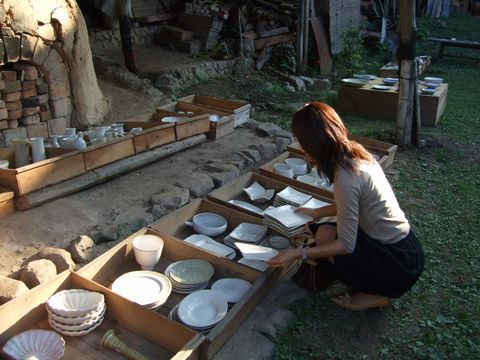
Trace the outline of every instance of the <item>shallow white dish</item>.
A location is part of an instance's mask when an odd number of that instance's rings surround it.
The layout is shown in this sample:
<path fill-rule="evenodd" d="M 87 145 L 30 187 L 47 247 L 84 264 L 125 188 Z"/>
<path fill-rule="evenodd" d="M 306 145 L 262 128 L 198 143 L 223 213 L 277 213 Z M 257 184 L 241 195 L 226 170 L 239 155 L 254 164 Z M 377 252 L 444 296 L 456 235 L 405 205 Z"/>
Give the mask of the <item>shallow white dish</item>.
<path fill-rule="evenodd" d="M 341 83 L 348 86 L 357 87 L 361 87 L 367 84 L 369 80 L 367 79 L 349 78 L 345 78 L 341 80 Z"/>
<path fill-rule="evenodd" d="M 373 85 L 372 88 L 378 90 L 382 90 L 384 91 L 392 89 L 390 86 L 385 85 L 381 85 L 377 84 L 378 85 Z"/>
<path fill-rule="evenodd" d="M 245 280 L 237 278 L 225 278 L 217 280 L 214 284 L 213 282 L 211 289 L 220 293 L 224 295 L 228 303 L 235 303 L 251 288 L 252 284 Z"/>
<path fill-rule="evenodd" d="M 160 273 L 152 271 L 134 271 L 123 274 L 114 281 L 112 285 L 112 291 L 142 306 L 149 307 L 154 304 L 163 303 L 166 301 L 172 290 L 172 285 L 169 279 L 164 275 Z"/>
<path fill-rule="evenodd" d="M 304 183 L 314 186 L 317 186 L 317 180 L 315 177 L 308 175 L 300 175 L 302 176 L 298 176 L 296 179 L 301 182 Z"/>
<path fill-rule="evenodd" d="M 302 205 L 302 207 L 307 208 L 312 208 L 314 209 L 324 207 L 330 205 L 329 203 L 313 198 L 309 200 L 309 201 Z"/>
<path fill-rule="evenodd" d="M 49 322 L 49 325 L 57 332 L 63 335 L 70 336 L 82 336 L 87 334 L 94 330 L 102 324 L 103 319 L 102 317 L 102 321 L 99 321 L 90 327 L 86 329 L 78 331 L 70 331 L 62 329 L 56 326 L 56 325 Z"/>
<path fill-rule="evenodd" d="M 293 171 L 294 176 L 303 175 L 308 171 L 307 163 L 305 160 L 298 158 L 289 158 L 285 160 L 285 163 L 291 167 Z"/>
<path fill-rule="evenodd" d="M 193 284 L 202 283 L 206 281 L 210 280 L 214 273 L 214 269 L 212 265 L 207 261 L 199 259 L 192 259 L 190 260 L 186 260 L 178 261 L 169 265 L 169 273 L 171 278 L 177 282 L 183 284 Z"/>
<path fill-rule="evenodd" d="M 184 241 L 191 244 L 209 251 L 223 257 L 229 256 L 234 250 L 226 246 L 203 234 L 194 234 L 184 239 Z"/>
<path fill-rule="evenodd" d="M 258 207 L 247 202 L 239 200 L 237 200 L 231 199 L 233 200 L 229 200 L 228 202 L 239 207 L 250 211 L 258 214 L 263 215 L 264 211 Z"/>
<path fill-rule="evenodd" d="M 211 290 L 200 290 L 185 297 L 179 304 L 177 314 L 181 322 L 182 322 L 188 326 L 197 327 L 208 327 L 217 323 L 223 319 L 227 313 L 228 309 L 228 304 L 225 296 L 218 292 Z"/>
<path fill-rule="evenodd" d="M 175 123 L 184 120 L 189 118 L 184 117 L 168 116 L 161 119 L 161 122 L 168 123 Z"/>
<path fill-rule="evenodd" d="M 95 310 L 104 302 L 104 298 L 103 294 L 96 292 L 79 289 L 71 289 L 58 292 L 48 299 L 47 304 L 48 309 L 58 315 L 66 317 L 76 317 L 83 316 Z"/>
<path fill-rule="evenodd" d="M 284 226 L 288 228 L 292 228 L 300 226 L 305 224 L 314 219 L 307 215 L 295 212 L 295 208 L 289 205 L 285 205 L 277 208 L 268 209 L 265 211 L 265 215 L 276 220 Z"/>
<path fill-rule="evenodd" d="M 353 77 L 358 79 L 373 80 L 377 78 L 377 76 L 368 74 L 354 74 Z"/>
<path fill-rule="evenodd" d="M 235 244 L 239 249 L 245 259 L 250 260 L 255 260 L 264 261 L 269 259 L 273 257 L 279 252 L 271 248 L 258 245 L 242 243 L 243 242 L 236 242 Z"/>
<path fill-rule="evenodd" d="M 289 247 L 290 245 L 290 241 L 287 237 L 276 235 L 272 236 L 268 239 L 268 242 L 271 247 L 275 249 L 284 249 Z"/>
<path fill-rule="evenodd" d="M 425 81 L 428 83 L 432 83 L 441 84 L 443 82 L 443 78 L 435 77 L 425 77 L 424 80 Z"/>
<path fill-rule="evenodd" d="M 50 360 L 58 360 L 64 355 L 65 341 L 60 335 L 53 331 L 45 330 L 27 330 L 13 337 L 7 341 L 3 348 L 3 351 L 15 359 L 27 359 Z"/>
<path fill-rule="evenodd" d="M 275 192 L 275 190 L 271 189 L 267 190 L 257 182 L 255 181 L 253 184 L 246 188 L 243 188 L 243 191 L 247 194 L 251 201 L 257 202 L 260 203 L 271 200 Z"/>
<path fill-rule="evenodd" d="M 48 311 L 48 316 L 50 317 L 57 322 L 59 322 L 63 324 L 75 325 L 90 321 L 97 318 L 103 313 L 105 312 L 106 305 L 107 304 L 103 303 L 98 308 L 84 316 L 78 317 L 63 317 L 56 314 L 50 311 Z"/>
<path fill-rule="evenodd" d="M 399 81 L 399 79 L 397 78 L 384 78 L 383 81 L 384 84 L 391 85 L 397 84 Z"/>
<path fill-rule="evenodd" d="M 249 260 L 245 258 L 242 257 L 242 258 L 238 260 L 238 263 L 242 264 L 246 266 L 250 267 L 263 272 L 264 271 L 268 268 L 268 264 L 267 266 L 263 261 L 253 260 Z"/>
<path fill-rule="evenodd" d="M 267 227 L 262 225 L 249 223 L 241 223 L 228 235 L 234 239 L 246 242 L 255 243 L 259 241 L 265 237 L 267 233 L 268 229 Z"/>
<path fill-rule="evenodd" d="M 422 93 L 431 95 L 435 94 L 436 90 L 435 88 L 422 88 L 421 91 Z"/>
<path fill-rule="evenodd" d="M 287 187 L 277 194 L 277 196 L 282 198 L 292 203 L 298 204 L 299 205 L 303 204 L 312 198 L 312 196 L 301 192 L 294 189 L 289 186 L 287 186 Z"/>
<path fill-rule="evenodd" d="M 273 165 L 274 172 L 286 177 L 293 178 L 294 174 L 294 172 L 291 166 L 287 164 L 283 163 L 277 163 Z"/>

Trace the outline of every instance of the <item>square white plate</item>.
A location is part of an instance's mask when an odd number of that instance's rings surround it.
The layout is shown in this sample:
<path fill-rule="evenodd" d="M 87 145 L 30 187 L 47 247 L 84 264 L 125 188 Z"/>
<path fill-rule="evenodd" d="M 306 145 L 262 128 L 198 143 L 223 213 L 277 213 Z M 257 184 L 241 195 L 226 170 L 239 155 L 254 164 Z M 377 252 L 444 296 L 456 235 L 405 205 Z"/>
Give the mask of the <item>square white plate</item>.
<path fill-rule="evenodd" d="M 237 240 L 245 242 L 256 243 L 265 237 L 268 230 L 267 226 L 249 223 L 240 223 L 228 236 Z"/>
<path fill-rule="evenodd" d="M 203 234 L 195 234 L 188 237 L 184 240 L 186 242 L 204 249 L 222 257 L 228 257 L 234 250 L 226 246 Z"/>
<path fill-rule="evenodd" d="M 239 207 L 250 211 L 256 213 L 260 215 L 263 215 L 264 211 L 258 207 L 247 202 L 239 200 L 232 200 L 234 199 L 228 201 L 228 202 Z"/>
<path fill-rule="evenodd" d="M 235 244 L 242 253 L 243 257 L 248 260 L 255 260 L 264 261 L 269 259 L 273 257 L 279 252 L 271 248 L 252 244 L 247 244 L 240 242 L 236 242 Z"/>
<path fill-rule="evenodd" d="M 288 205 L 283 206 L 271 209 L 267 209 L 264 215 L 274 219 L 280 223 L 287 228 L 291 228 L 303 225 L 314 219 L 307 215 L 295 212 L 296 209 L 292 206 Z"/>
<path fill-rule="evenodd" d="M 313 198 L 306 203 L 302 205 L 302 207 L 307 208 L 314 208 L 312 209 L 324 207 L 330 205 L 329 203 Z"/>
<path fill-rule="evenodd" d="M 301 192 L 294 189 L 288 186 L 289 187 L 287 187 L 277 194 L 277 196 L 282 198 L 290 202 L 298 204 L 303 204 L 312 198 L 312 196 Z"/>
<path fill-rule="evenodd" d="M 242 258 L 238 260 L 238 263 L 245 265 L 260 271 L 264 271 L 269 267 L 264 262 L 255 260 L 250 260 L 243 258 Z"/>

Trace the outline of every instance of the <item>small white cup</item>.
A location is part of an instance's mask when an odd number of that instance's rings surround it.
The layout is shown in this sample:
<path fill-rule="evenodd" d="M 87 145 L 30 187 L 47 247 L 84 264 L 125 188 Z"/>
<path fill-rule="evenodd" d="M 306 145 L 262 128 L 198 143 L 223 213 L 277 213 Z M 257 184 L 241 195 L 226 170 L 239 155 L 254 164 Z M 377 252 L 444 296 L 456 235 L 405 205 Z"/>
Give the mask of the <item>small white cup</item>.
<path fill-rule="evenodd" d="M 308 169 L 306 161 L 302 159 L 298 158 L 289 158 L 285 161 L 287 165 L 291 166 L 292 169 L 295 176 L 298 175 L 302 175 L 306 173 Z"/>
<path fill-rule="evenodd" d="M 290 165 L 283 163 L 278 163 L 274 164 L 274 171 L 279 174 L 286 177 L 293 178 L 294 174 L 292 167 Z"/>
<path fill-rule="evenodd" d="M 104 126 L 99 126 L 95 128 L 95 132 L 96 134 L 95 138 L 101 138 L 105 137 L 105 131 L 108 129 Z"/>
<path fill-rule="evenodd" d="M 138 264 L 141 266 L 142 270 L 153 270 L 155 266 L 158 262 L 161 256 L 162 250 L 163 250 L 164 242 L 160 237 L 154 235 L 150 235 L 141 235 L 133 239 L 132 243 L 134 251 L 135 258 Z"/>

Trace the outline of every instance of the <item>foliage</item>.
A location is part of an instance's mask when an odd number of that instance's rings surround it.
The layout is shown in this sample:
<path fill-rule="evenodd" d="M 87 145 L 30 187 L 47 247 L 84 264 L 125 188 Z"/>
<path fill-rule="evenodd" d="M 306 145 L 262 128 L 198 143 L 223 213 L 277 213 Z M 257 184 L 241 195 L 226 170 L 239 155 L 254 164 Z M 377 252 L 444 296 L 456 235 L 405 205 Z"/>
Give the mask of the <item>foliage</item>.
<path fill-rule="evenodd" d="M 363 45 L 363 40 L 360 31 L 347 31 L 342 36 L 342 40 L 343 48 L 341 52 L 335 56 L 335 67 L 337 72 L 343 76 L 349 76 L 364 69 L 366 56 L 366 51 Z"/>

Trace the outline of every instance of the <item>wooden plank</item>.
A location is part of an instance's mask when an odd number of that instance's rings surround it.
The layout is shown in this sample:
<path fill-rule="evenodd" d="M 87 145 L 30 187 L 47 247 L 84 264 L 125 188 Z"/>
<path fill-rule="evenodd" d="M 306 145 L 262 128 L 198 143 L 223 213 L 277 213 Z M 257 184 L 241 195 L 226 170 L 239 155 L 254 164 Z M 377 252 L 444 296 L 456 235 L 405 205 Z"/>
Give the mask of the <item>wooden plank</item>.
<path fill-rule="evenodd" d="M 127 157 L 134 155 L 135 152 L 132 135 L 128 135 L 121 138 L 106 143 L 93 146 L 86 149 L 83 153 L 83 157 L 86 170 L 89 171 L 114 162 Z"/>
<path fill-rule="evenodd" d="M 210 131 L 210 121 L 207 115 L 202 118 L 197 119 L 193 118 L 183 121 L 175 123 L 175 127 L 176 137 L 177 140 L 181 140 L 195 135 L 202 134 L 206 133 Z"/>
<path fill-rule="evenodd" d="M 159 160 L 177 152 L 197 145 L 206 141 L 206 135 L 197 135 L 197 136 L 165 145 L 155 149 L 138 154 L 98 168 L 93 171 L 89 171 L 75 178 L 67 180 L 61 183 L 15 198 L 15 205 L 17 209 L 24 210 L 63 196 L 70 194 L 100 183 L 114 177 L 118 176 Z"/>
<path fill-rule="evenodd" d="M 172 37 L 173 38 L 184 41 L 193 39 L 193 32 L 191 31 L 185 30 L 181 28 L 176 26 L 166 25 L 167 26 L 162 26 L 160 29 L 160 36 Z"/>
<path fill-rule="evenodd" d="M 13 192 L 8 192 L 10 193 L 12 197 L 8 199 L 4 199 L 0 200 L 0 218 L 2 218 L 15 212 L 15 209 L 13 197 Z M 4 193 L 0 193 L 0 196 L 4 196 L 6 194 Z"/>
<path fill-rule="evenodd" d="M 196 55 L 200 53 L 201 49 L 201 41 L 197 40 L 182 40 L 164 36 L 160 36 L 155 40 L 159 45 L 171 48 L 179 51 L 188 53 L 192 55 Z"/>
<path fill-rule="evenodd" d="M 153 15 L 149 14 L 145 16 L 140 16 L 133 18 L 133 21 L 139 23 L 149 23 L 166 21 L 174 19 L 178 16 L 174 13 L 163 13 L 165 14 L 161 14 Z"/>
<path fill-rule="evenodd" d="M 260 37 L 262 38 L 274 36 L 289 33 L 289 31 L 288 27 L 280 27 L 270 30 L 265 30 L 260 32 Z"/>
<path fill-rule="evenodd" d="M 207 134 L 207 138 L 214 140 L 221 138 L 234 132 L 235 124 L 233 115 L 225 116 L 221 118 L 218 122 L 210 121 L 210 130 Z"/>
<path fill-rule="evenodd" d="M 328 42 L 323 23 L 320 17 L 311 17 L 310 20 L 316 43 L 319 58 L 320 70 L 320 75 L 327 75 L 331 74 L 333 64 L 328 44 Z"/>
<path fill-rule="evenodd" d="M 294 42 L 295 42 L 295 36 L 290 34 L 286 35 L 279 35 L 267 38 L 262 38 L 254 40 L 255 48 L 258 50 L 260 50 L 267 46 L 273 46 L 281 43 Z"/>
<path fill-rule="evenodd" d="M 136 155 L 137 154 L 172 142 L 176 141 L 175 128 L 174 124 L 165 124 L 145 130 L 138 134 L 134 135 L 133 141 Z"/>

